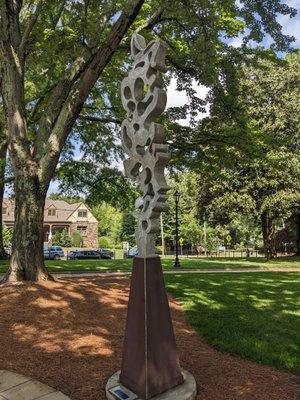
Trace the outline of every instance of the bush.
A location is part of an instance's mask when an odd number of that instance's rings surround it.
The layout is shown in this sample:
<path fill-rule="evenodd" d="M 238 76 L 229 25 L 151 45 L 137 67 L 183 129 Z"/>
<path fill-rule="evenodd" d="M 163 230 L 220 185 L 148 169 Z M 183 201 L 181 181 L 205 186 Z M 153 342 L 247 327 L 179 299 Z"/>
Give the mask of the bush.
<path fill-rule="evenodd" d="M 83 247 L 83 239 L 80 233 L 78 232 L 73 232 L 71 237 L 72 245 L 72 246 L 77 247 Z"/>
<path fill-rule="evenodd" d="M 7 228 L 7 227 L 4 223 L 3 226 L 3 244 L 6 245 L 11 244 L 13 235 L 13 229 Z"/>
<path fill-rule="evenodd" d="M 156 253 L 158 254 L 162 254 L 162 249 L 164 248 L 160 245 L 157 245 L 156 248 Z"/>
<path fill-rule="evenodd" d="M 113 248 L 111 239 L 107 236 L 100 236 L 99 239 L 99 247 L 102 248 Z"/>
<path fill-rule="evenodd" d="M 72 241 L 66 229 L 65 229 L 61 232 L 56 232 L 52 239 L 52 245 L 60 246 L 65 247 L 71 247 L 72 245 Z"/>

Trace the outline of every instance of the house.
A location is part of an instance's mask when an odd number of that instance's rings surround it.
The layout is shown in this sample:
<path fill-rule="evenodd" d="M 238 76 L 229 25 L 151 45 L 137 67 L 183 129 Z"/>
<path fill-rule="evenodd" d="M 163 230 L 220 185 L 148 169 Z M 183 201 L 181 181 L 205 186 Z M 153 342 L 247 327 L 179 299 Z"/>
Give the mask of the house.
<path fill-rule="evenodd" d="M 44 217 L 44 242 L 48 244 L 55 233 L 66 229 L 70 237 L 75 232 L 79 232 L 82 236 L 85 247 L 96 248 L 98 247 L 98 222 L 88 207 L 83 203 L 68 204 L 68 202 L 61 200 L 55 200 L 47 199 L 45 204 Z M 14 199 L 4 199 L 2 211 L 3 223 L 9 228 L 14 226 Z"/>

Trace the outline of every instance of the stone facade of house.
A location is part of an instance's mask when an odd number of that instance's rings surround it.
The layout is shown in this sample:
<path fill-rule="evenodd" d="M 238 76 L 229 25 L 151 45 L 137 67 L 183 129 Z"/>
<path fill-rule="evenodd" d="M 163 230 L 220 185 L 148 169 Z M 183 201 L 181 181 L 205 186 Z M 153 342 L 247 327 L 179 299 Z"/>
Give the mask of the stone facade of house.
<path fill-rule="evenodd" d="M 84 245 L 85 247 L 96 248 L 98 247 L 98 222 L 89 222 L 87 225 L 83 225 L 82 222 L 75 222 L 70 225 L 70 233 L 71 237 L 74 232 L 79 232 L 81 235 L 83 239 Z M 86 230 L 84 229 L 85 227 L 86 226 Z"/>
<path fill-rule="evenodd" d="M 47 199 L 46 201 L 44 215 L 44 242 L 47 244 L 51 244 L 51 239 L 56 232 L 66 230 L 71 237 L 74 232 L 80 233 L 83 239 L 84 247 L 93 248 L 98 248 L 98 221 L 93 215 L 90 209 L 83 203 L 70 204 L 62 200 L 55 200 Z M 14 223 L 14 199 L 4 199 L 2 215 L 4 224 L 8 227 L 13 227 Z"/>

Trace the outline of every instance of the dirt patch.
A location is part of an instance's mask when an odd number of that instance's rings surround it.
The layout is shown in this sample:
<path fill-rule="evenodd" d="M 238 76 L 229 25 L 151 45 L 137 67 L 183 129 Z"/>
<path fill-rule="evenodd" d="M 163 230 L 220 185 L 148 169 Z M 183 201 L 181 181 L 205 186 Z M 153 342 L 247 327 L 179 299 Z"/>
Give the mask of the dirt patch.
<path fill-rule="evenodd" d="M 103 277 L 99 278 L 88 278 L 66 279 L 58 281 L 24 285 L 19 287 L 0 287 L 0 369 L 7 369 L 39 380 L 61 391 L 75 400 L 102 400 L 106 399 L 104 389 L 108 377 L 120 368 L 120 364 L 129 288 L 129 279 L 125 277 Z M 171 307 L 182 367 L 194 374 L 199 388 L 198 400 L 295 400 L 300 398 L 300 380 L 296 376 L 243 360 L 218 351 L 204 343 L 186 322 L 181 307 L 171 299 Z"/>

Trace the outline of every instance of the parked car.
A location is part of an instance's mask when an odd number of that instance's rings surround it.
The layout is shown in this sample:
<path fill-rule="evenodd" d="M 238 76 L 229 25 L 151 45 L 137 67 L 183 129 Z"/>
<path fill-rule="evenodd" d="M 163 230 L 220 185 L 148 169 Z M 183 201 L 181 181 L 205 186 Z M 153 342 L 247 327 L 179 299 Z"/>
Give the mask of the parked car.
<path fill-rule="evenodd" d="M 11 251 L 11 247 L 5 246 L 4 247 L 4 253 L 0 253 L 0 260 L 6 260 L 10 258 Z"/>
<path fill-rule="evenodd" d="M 10 244 L 6 244 L 5 246 L 4 244 L 4 249 L 7 254 L 7 255 L 11 255 L 12 247 L 12 245 Z"/>
<path fill-rule="evenodd" d="M 131 248 L 128 252 L 127 251 L 124 255 L 125 258 L 133 258 L 139 255 L 139 252 L 137 247 L 133 247 L 135 248 Z"/>
<path fill-rule="evenodd" d="M 59 246 L 51 246 L 47 247 L 44 247 L 44 259 L 54 260 L 58 260 L 64 257 L 65 256 L 64 253 L 63 249 Z"/>
<path fill-rule="evenodd" d="M 95 250 L 74 250 L 69 253 L 69 258 L 72 259 L 100 259 L 102 258 L 100 252 Z"/>
<path fill-rule="evenodd" d="M 106 249 L 101 248 L 97 250 L 100 254 L 102 259 L 112 259 L 114 256 L 114 252 L 108 249 Z"/>

